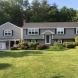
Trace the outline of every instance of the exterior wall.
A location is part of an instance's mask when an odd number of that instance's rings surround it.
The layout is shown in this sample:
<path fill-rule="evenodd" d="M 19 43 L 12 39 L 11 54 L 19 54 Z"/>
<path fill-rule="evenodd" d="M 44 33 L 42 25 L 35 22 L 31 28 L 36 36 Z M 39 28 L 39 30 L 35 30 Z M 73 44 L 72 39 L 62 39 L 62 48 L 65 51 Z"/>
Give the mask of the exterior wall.
<path fill-rule="evenodd" d="M 26 33 L 26 29 L 24 29 L 23 32 L 23 38 L 26 39 L 43 39 L 43 34 L 42 33 L 48 30 L 53 31 L 51 32 L 55 33 L 55 29 L 40 29 L 40 35 L 27 35 Z"/>
<path fill-rule="evenodd" d="M 64 28 L 66 29 L 66 33 L 64 34 L 58 34 L 56 33 L 55 35 L 55 28 L 49 29 L 47 29 L 43 28 L 45 29 L 40 29 L 40 35 L 26 35 L 26 29 L 24 29 L 23 34 L 23 38 L 26 39 L 43 39 L 43 34 L 42 33 L 48 30 L 54 33 L 53 35 L 53 39 L 73 39 L 78 35 L 74 33 L 74 28 Z"/>
<path fill-rule="evenodd" d="M 73 39 L 78 35 L 74 33 L 74 28 L 66 28 L 66 34 L 55 34 L 53 35 L 53 39 Z"/>
<path fill-rule="evenodd" d="M 13 24 L 7 23 L 3 25 L 0 27 L 0 41 L 2 39 L 6 40 L 7 39 L 21 39 L 21 34 L 22 36 L 21 32 L 21 28 L 11 25 Z M 13 36 L 4 36 L 3 34 L 3 30 L 13 30 Z"/>
<path fill-rule="evenodd" d="M 63 42 L 74 42 L 76 40 L 72 39 L 64 39 Z"/>
<path fill-rule="evenodd" d="M 40 44 L 45 44 L 45 40 L 43 39 L 37 39 L 37 42 Z M 31 41 L 27 39 L 23 40 L 28 43 L 29 42 Z"/>

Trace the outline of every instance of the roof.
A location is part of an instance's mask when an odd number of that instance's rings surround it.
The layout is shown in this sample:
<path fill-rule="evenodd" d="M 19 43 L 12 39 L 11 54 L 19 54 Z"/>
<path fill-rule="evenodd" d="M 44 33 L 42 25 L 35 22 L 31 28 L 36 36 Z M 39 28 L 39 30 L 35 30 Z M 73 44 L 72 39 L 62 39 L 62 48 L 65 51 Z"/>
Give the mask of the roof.
<path fill-rule="evenodd" d="M 21 27 L 19 27 L 9 22 L 7 22 L 1 25 L 0 26 L 0 27 L 5 26 L 9 24 L 16 27 L 21 29 Z"/>
<path fill-rule="evenodd" d="M 29 28 L 56 28 L 60 27 L 63 28 L 61 27 L 66 28 L 73 28 L 78 27 L 78 22 L 44 22 L 42 23 L 25 23 L 23 27 L 24 29 Z"/>

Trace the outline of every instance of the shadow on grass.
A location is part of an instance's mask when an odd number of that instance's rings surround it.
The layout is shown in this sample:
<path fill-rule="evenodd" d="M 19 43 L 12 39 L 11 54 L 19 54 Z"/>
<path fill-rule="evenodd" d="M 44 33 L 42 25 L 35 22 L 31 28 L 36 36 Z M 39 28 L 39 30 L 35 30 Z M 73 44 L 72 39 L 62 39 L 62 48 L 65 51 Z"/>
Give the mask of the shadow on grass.
<path fill-rule="evenodd" d="M 5 63 L 0 63 L 0 70 L 5 69 L 11 67 L 11 64 Z"/>
<path fill-rule="evenodd" d="M 14 57 L 14 58 L 26 56 L 37 56 L 43 53 L 39 51 L 31 51 L 25 50 L 27 51 L 20 51 L 20 53 L 18 49 L 17 51 L 19 52 L 17 52 L 13 51 L 15 52 L 11 51 L 13 52 L 8 52 L 2 53 L 0 54 L 0 58 L 3 57 L 1 58 L 6 57 Z"/>
<path fill-rule="evenodd" d="M 54 77 L 50 77 L 53 78 L 66 78 L 63 76 L 52 76 Z"/>

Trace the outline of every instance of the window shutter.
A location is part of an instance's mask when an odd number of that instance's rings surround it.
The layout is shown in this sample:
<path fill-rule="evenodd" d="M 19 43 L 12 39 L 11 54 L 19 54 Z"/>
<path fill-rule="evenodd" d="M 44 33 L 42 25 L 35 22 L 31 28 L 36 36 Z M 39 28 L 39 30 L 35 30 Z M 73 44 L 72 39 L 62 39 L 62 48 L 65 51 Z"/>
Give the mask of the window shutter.
<path fill-rule="evenodd" d="M 76 28 L 74 28 L 74 34 L 76 34 Z"/>
<path fill-rule="evenodd" d="M 66 34 L 66 29 L 64 27 L 64 34 Z"/>
<path fill-rule="evenodd" d="M 26 29 L 26 34 L 27 36 L 28 29 Z"/>
<path fill-rule="evenodd" d="M 4 35 L 4 29 L 3 31 L 3 37 Z"/>
<path fill-rule="evenodd" d="M 55 35 L 57 33 L 57 29 L 55 27 Z"/>
<path fill-rule="evenodd" d="M 39 30 L 39 36 L 40 34 L 40 28 Z"/>
<path fill-rule="evenodd" d="M 13 35 L 13 29 L 12 31 L 12 37 Z"/>

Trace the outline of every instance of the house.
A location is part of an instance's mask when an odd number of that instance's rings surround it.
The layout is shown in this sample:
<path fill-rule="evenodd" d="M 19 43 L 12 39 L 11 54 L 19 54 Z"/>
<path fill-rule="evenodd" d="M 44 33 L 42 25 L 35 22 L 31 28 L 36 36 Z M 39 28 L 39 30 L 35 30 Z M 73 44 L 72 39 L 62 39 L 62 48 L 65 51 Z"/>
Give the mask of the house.
<path fill-rule="evenodd" d="M 22 28 L 19 27 L 9 22 L 6 23 L 0 26 L 0 49 L 10 49 L 10 47 L 15 46 L 17 46 L 14 44 L 18 44 L 22 38 Z"/>
<path fill-rule="evenodd" d="M 53 45 L 54 42 L 57 41 L 61 44 L 64 42 L 73 42 L 76 36 L 78 36 L 78 22 L 52 22 L 46 23 L 48 22 L 40 23 L 26 23 L 24 20 L 23 25 L 23 27 L 22 28 L 15 25 L 9 22 L 6 23 L 0 26 L 0 49 L 11 49 L 9 48 L 13 46 L 17 46 L 17 45 L 20 41 L 33 42 L 37 42 L 41 44 Z"/>
<path fill-rule="evenodd" d="M 58 22 L 44 23 L 46 22 L 42 23 L 25 23 L 24 21 L 23 30 L 23 37 L 24 41 L 29 42 L 33 42 L 31 41 L 35 42 L 39 42 L 41 44 L 47 44 L 51 45 L 56 41 L 57 41 L 61 44 L 64 42 L 73 42 L 76 36 L 78 36 L 78 22 Z"/>

